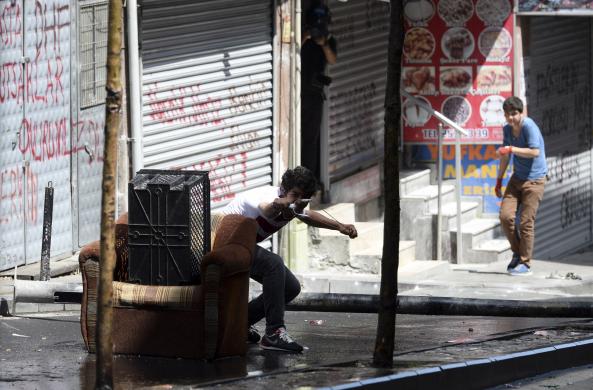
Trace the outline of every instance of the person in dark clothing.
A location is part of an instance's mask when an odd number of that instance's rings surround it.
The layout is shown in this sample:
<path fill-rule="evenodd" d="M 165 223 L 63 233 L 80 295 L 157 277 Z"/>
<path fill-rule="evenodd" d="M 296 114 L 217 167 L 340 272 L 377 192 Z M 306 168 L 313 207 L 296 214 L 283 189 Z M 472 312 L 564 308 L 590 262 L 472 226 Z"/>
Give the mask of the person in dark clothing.
<path fill-rule="evenodd" d="M 327 64 L 334 65 L 337 59 L 337 42 L 328 29 L 331 22 L 331 17 L 328 7 L 320 0 L 314 0 L 305 15 L 305 30 L 301 51 L 301 164 L 313 172 L 318 182 L 322 185 L 320 178 L 320 138 L 323 107 L 325 98 L 324 87 L 331 83 L 331 79 L 325 73 Z"/>

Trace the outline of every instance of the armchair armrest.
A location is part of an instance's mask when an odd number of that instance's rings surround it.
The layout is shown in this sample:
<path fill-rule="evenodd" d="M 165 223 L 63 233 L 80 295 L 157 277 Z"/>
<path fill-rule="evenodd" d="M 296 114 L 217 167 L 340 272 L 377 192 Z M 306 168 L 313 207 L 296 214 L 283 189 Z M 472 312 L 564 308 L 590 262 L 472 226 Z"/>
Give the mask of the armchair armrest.
<path fill-rule="evenodd" d="M 223 278 L 242 272 L 248 272 L 252 261 L 252 257 L 250 251 L 247 250 L 244 245 L 231 243 L 208 253 L 204 257 L 202 261 L 202 275 L 206 275 L 207 270 L 210 266 L 215 265 L 220 267 L 220 277 Z"/>
<path fill-rule="evenodd" d="M 220 222 L 217 228 L 212 251 L 205 255 L 202 261 L 202 275 L 206 275 L 207 267 L 214 264 L 220 266 L 220 275 L 222 278 L 241 272 L 248 272 L 252 259 L 256 242 L 257 224 L 255 220 L 238 215 L 226 215 Z"/>

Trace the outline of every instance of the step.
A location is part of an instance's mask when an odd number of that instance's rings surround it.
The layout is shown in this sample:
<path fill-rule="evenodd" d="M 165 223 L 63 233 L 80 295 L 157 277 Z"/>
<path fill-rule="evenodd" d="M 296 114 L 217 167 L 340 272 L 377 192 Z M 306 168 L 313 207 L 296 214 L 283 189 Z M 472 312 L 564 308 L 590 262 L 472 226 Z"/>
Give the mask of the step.
<path fill-rule="evenodd" d="M 355 225 L 357 230 L 358 236 L 357 238 L 350 241 L 350 252 L 353 253 L 360 252 L 368 248 L 382 248 L 383 244 L 384 230 L 384 224 L 381 222 L 357 222 Z"/>
<path fill-rule="evenodd" d="M 430 185 L 430 169 L 424 169 L 422 170 L 412 170 L 400 171 L 399 177 L 400 187 L 400 196 L 404 196 L 409 193 L 413 192 L 426 186 Z"/>
<path fill-rule="evenodd" d="M 379 294 L 380 290 L 381 278 L 381 274 L 359 273 L 351 273 L 347 274 L 328 271 L 315 271 L 296 274 L 302 286 L 302 292 L 315 293 L 335 293 L 358 294 Z M 399 291 L 404 291 L 415 287 L 417 283 L 423 280 L 429 279 L 446 271 L 450 266 L 448 262 L 435 260 L 414 262 L 407 265 L 400 265 L 398 269 L 398 287 Z M 261 292 L 261 285 L 252 283 L 250 287 L 250 292 L 252 297 Z"/>
<path fill-rule="evenodd" d="M 380 274 L 381 270 L 382 254 L 382 247 L 378 248 L 368 248 L 364 250 L 351 253 L 349 265 L 353 268 L 359 271 L 374 274 Z M 399 264 L 402 266 L 415 261 L 415 241 L 399 241 Z"/>
<path fill-rule="evenodd" d="M 462 238 L 464 247 L 467 243 L 469 248 L 475 247 L 482 241 L 494 239 L 501 237 L 500 222 L 498 219 L 490 218 L 477 218 L 469 222 L 462 224 L 461 228 L 463 234 Z M 456 239 L 457 227 L 453 226 L 450 230 L 452 245 L 455 245 Z"/>
<path fill-rule="evenodd" d="M 402 212 L 415 214 L 419 212 L 426 214 L 433 208 L 438 208 L 438 186 L 434 185 L 430 185 L 409 193 L 404 196 L 400 196 L 400 201 Z M 456 201 L 454 187 L 453 185 L 443 185 L 441 195 L 443 204 Z"/>
<path fill-rule="evenodd" d="M 508 261 L 513 256 L 509 242 L 505 239 L 493 239 L 491 240 L 486 240 L 480 243 L 475 247 L 472 248 L 466 259 L 464 257 L 464 263 L 492 263 L 502 261 Z"/>
<path fill-rule="evenodd" d="M 457 225 L 457 202 L 450 202 L 442 206 L 442 230 L 448 230 Z M 481 203 L 477 202 L 467 201 L 462 201 L 460 205 L 461 207 L 461 223 L 467 223 L 479 217 L 480 211 L 479 207 Z M 438 207 L 433 207 L 429 211 L 434 217 L 435 224 L 437 223 Z"/>

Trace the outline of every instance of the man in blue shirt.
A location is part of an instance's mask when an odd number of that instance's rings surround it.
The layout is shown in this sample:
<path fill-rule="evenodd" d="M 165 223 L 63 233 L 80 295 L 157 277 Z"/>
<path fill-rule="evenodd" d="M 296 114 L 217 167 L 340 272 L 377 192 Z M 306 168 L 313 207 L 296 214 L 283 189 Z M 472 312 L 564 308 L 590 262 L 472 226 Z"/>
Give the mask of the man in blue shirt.
<path fill-rule="evenodd" d="M 517 97 L 513 96 L 506 99 L 503 104 L 504 115 L 507 122 L 503 129 L 503 146 L 497 150 L 497 157 L 501 160 L 495 190 L 496 195 L 503 198 L 501 203 L 500 214 L 501 227 L 511 246 L 513 256 L 511 261 L 508 265 L 507 270 L 511 275 L 527 275 L 531 273 L 531 261 L 534 241 L 535 219 L 536 213 L 543 196 L 547 170 L 544 141 L 540 129 L 533 120 L 523 114 L 523 102 Z M 510 179 L 503 195 L 501 190 L 503 177 L 509 164 L 511 155 L 513 155 L 513 174 Z M 517 230 L 515 220 L 519 209 L 519 226 Z"/>

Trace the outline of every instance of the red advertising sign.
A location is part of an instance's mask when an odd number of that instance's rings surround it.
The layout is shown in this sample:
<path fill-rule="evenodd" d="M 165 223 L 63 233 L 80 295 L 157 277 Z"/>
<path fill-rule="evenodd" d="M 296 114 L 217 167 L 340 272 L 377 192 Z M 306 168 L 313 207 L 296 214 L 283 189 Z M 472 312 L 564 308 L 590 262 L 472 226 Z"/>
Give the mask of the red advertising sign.
<path fill-rule="evenodd" d="M 402 73 L 402 88 L 431 106 L 434 110 L 439 111 L 469 132 L 469 137 L 462 137 L 463 143 L 499 143 L 502 139 L 502 126 L 505 122 L 502 107 L 503 100 L 513 94 L 513 33 L 512 0 L 407 0 L 404 7 L 405 25 L 404 51 Z M 404 143 L 435 143 L 437 138 L 438 120 L 410 100 L 403 98 L 402 105 Z M 445 135 L 445 142 L 455 140 L 455 133 L 449 129 Z"/>

